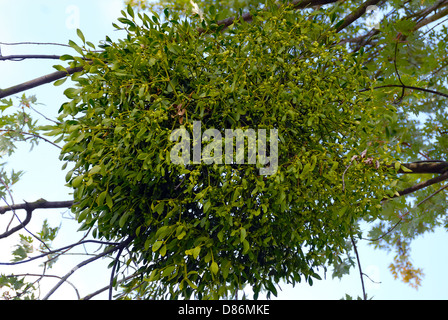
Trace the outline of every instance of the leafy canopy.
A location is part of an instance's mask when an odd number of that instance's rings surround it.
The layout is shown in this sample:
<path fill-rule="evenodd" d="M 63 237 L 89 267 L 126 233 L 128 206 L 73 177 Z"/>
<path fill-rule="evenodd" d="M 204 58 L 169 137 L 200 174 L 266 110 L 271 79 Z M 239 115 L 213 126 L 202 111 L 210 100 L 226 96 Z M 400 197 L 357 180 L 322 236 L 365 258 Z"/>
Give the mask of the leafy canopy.
<path fill-rule="evenodd" d="M 78 30 L 82 44 L 71 43 L 81 57 L 63 56 L 74 66 L 83 65 L 86 70 L 71 76 L 78 86 L 64 91 L 69 100 L 60 109 L 60 124 L 47 129 L 50 134 L 66 141 L 60 157 L 71 167 L 66 179 L 74 189 L 74 211 L 83 231 L 92 228 L 95 237 L 109 239 L 132 237 L 131 260 L 138 263 L 142 277 L 151 288 L 144 294 L 171 298 L 188 297 L 209 298 L 230 297 L 245 285 L 251 285 L 257 298 L 261 289 L 276 294 L 276 283 L 282 280 L 292 283 L 319 278 L 315 268 L 341 263 L 350 236 L 358 231 L 358 219 L 374 220 L 378 215 L 383 197 L 393 195 L 394 171 L 378 164 L 392 161 L 378 142 L 384 134 L 380 123 L 397 112 L 393 106 L 373 104 L 371 88 L 373 84 L 363 66 L 363 53 L 348 53 L 335 32 L 335 16 L 321 10 L 306 15 L 294 8 L 273 6 L 255 13 L 252 23 L 233 24 L 224 34 L 216 23 L 216 10 L 211 6 L 207 19 L 182 19 L 166 11 L 163 19 L 157 15 L 135 14 L 130 7 L 119 20 L 128 37 L 115 43 L 108 38 L 99 54 Z M 222 164 L 173 164 L 170 153 L 177 142 L 169 138 L 174 129 L 184 128 L 192 135 L 194 121 L 200 121 L 202 132 L 212 128 L 224 133 L 225 129 L 278 129 L 278 170 L 273 175 L 260 175 L 259 170 L 263 163 L 251 164 L 225 163 L 223 154 Z M 362 161 L 367 146 L 375 161 Z M 199 36 L 198 27 L 207 32 Z M 272 144 L 272 134 L 266 144 Z"/>

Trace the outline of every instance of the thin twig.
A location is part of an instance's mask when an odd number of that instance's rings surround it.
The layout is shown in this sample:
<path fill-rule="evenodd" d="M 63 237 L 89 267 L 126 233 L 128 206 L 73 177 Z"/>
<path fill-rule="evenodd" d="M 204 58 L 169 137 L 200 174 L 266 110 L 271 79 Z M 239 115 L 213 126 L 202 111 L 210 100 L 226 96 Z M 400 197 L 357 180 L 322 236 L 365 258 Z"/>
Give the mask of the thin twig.
<path fill-rule="evenodd" d="M 415 90 L 419 91 L 423 91 L 425 92 L 434 94 L 442 96 L 446 98 L 448 98 L 448 94 L 442 93 L 434 90 L 418 87 L 405 85 L 389 84 L 390 85 L 385 85 L 373 87 L 372 89 L 391 88 L 402 88 Z M 364 92 L 369 90 L 371 89 L 363 89 L 358 92 Z"/>
<path fill-rule="evenodd" d="M 350 162 L 349 164 L 344 171 L 342 175 L 342 191 L 345 191 L 345 175 L 348 170 L 351 166 L 353 162 L 353 161 L 357 159 L 357 156 L 356 155 L 352 157 Z"/>
<path fill-rule="evenodd" d="M 130 237 L 115 247 L 111 248 L 96 256 L 86 260 L 82 262 L 77 265 L 72 269 L 63 277 L 61 279 L 47 294 L 43 299 L 43 300 L 47 300 L 67 279 L 69 277 L 76 271 L 80 268 L 107 255 L 117 250 L 121 250 L 123 248 L 127 246 L 132 242 L 133 238 L 131 237 Z"/>
<path fill-rule="evenodd" d="M 116 269 L 119 262 L 119 259 L 125 247 L 123 247 L 119 249 L 116 257 L 114 263 L 113 267 L 111 271 L 110 281 L 109 290 L 109 300 L 112 300 L 113 282 Z"/>
<path fill-rule="evenodd" d="M 7 277 L 38 277 L 43 278 L 41 277 L 52 278 L 56 278 L 61 279 L 62 277 L 55 275 L 37 274 L 33 274 L 28 273 L 24 274 L 15 274 L 5 276 Z M 80 299 L 79 291 L 78 290 L 71 282 L 67 281 L 66 282 L 71 286 L 72 286 L 75 291 L 76 294 L 78 299 Z"/>
<path fill-rule="evenodd" d="M 401 103 L 405 94 L 405 85 L 402 81 L 401 77 L 398 70 L 397 63 L 398 44 L 400 40 L 400 33 L 397 37 L 395 45 L 394 61 L 394 65 L 395 71 L 399 81 L 403 87 L 402 88 L 402 92 L 400 98 L 394 103 L 397 104 L 397 105 Z"/>
<path fill-rule="evenodd" d="M 85 240 L 80 242 L 79 242 L 57 249 L 55 249 L 37 256 L 25 260 L 13 262 L 0 262 L 0 265 L 8 266 L 12 266 L 27 263 L 35 260 L 40 259 L 52 254 L 68 249 L 74 248 L 75 246 L 82 245 L 86 243 L 91 243 L 109 245 L 119 245 L 119 243 L 94 240 Z"/>
<path fill-rule="evenodd" d="M 110 287 L 110 285 L 108 285 L 88 295 L 81 299 L 82 300 L 89 300 L 93 297 L 109 289 Z M 117 283 L 120 284 L 133 278 L 139 275 L 141 273 L 135 273 L 125 278 L 118 281 Z"/>
<path fill-rule="evenodd" d="M 20 134 L 34 137 L 42 140 L 53 145 L 54 146 L 60 149 L 62 149 L 62 147 L 47 139 L 46 138 L 34 133 L 20 131 L 18 132 L 14 130 L 4 129 L 0 129 L 0 132 L 8 133 L 12 133 L 11 132 Z"/>
<path fill-rule="evenodd" d="M 51 45 L 68 47 L 72 48 L 71 47 L 71 46 L 67 44 L 55 43 L 48 42 L 44 43 L 36 42 L 22 42 L 10 43 L 0 42 L 0 45 L 6 45 L 10 46 L 17 45 Z"/>
<path fill-rule="evenodd" d="M 351 241 L 353 246 L 357 261 L 359 269 L 360 278 L 362 287 L 363 295 L 363 299 L 366 300 L 367 300 L 367 298 L 365 290 L 364 282 L 363 278 L 363 274 L 360 260 L 359 255 L 357 249 L 356 243 L 353 237 L 352 233 L 350 233 L 350 235 Z"/>

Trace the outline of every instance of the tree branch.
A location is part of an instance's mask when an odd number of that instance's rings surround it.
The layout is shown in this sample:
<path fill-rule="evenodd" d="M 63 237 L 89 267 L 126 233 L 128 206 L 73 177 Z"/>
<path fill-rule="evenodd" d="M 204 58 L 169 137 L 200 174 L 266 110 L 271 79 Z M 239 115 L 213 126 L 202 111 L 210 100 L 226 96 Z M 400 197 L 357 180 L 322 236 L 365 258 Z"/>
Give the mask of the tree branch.
<path fill-rule="evenodd" d="M 8 56 L 0 56 L 0 61 L 12 60 L 13 61 L 21 61 L 27 59 L 60 59 L 61 56 L 55 55 L 12 55 Z"/>
<path fill-rule="evenodd" d="M 26 211 L 26 217 L 24 221 L 20 224 L 12 229 L 7 231 L 0 235 L 0 239 L 5 238 L 26 227 L 26 226 L 31 220 L 32 214 L 35 209 L 40 209 L 63 208 L 68 208 L 73 205 L 73 201 L 67 201 L 51 202 L 41 199 L 35 202 L 31 203 L 15 204 L 7 206 L 0 207 L 0 214 L 4 214 L 9 211 L 12 211 L 22 209 Z"/>
<path fill-rule="evenodd" d="M 67 208 L 71 207 L 73 205 L 73 201 L 69 200 L 70 201 L 57 201 L 51 202 L 43 199 L 39 199 L 39 200 L 30 203 L 26 202 L 21 204 L 15 204 L 10 206 L 6 206 L 0 207 L 0 214 L 4 214 L 9 211 L 22 209 L 26 210 L 28 209 L 32 211 L 36 209 L 48 209 Z"/>
<path fill-rule="evenodd" d="M 1 265 L 6 266 L 12 266 L 27 263 L 38 259 L 43 258 L 49 255 L 57 253 L 65 250 L 74 248 L 76 246 L 85 244 L 90 243 L 105 245 L 111 245 L 115 246 L 120 244 L 115 242 L 110 242 L 95 240 L 84 240 L 73 244 L 57 249 L 49 251 L 37 256 L 25 260 L 13 262 L 0 262 L 0 267 Z"/>
<path fill-rule="evenodd" d="M 448 162 L 435 160 L 428 160 L 424 161 L 420 161 L 409 163 L 402 164 L 402 166 L 406 168 L 412 172 L 409 172 L 400 168 L 398 173 L 409 174 L 441 174 L 445 173 L 448 169 Z M 393 165 L 389 166 L 393 168 Z"/>
<path fill-rule="evenodd" d="M 6 45 L 10 46 L 17 45 L 47 45 L 62 46 L 71 48 L 71 46 L 67 44 L 55 43 L 50 42 L 52 43 L 30 42 L 24 42 L 10 43 L 0 42 L 0 45 Z"/>
<path fill-rule="evenodd" d="M 66 71 L 59 71 L 40 77 L 18 85 L 2 90 L 0 88 L 0 99 L 13 95 L 17 93 L 21 92 L 52 82 L 70 75 L 83 70 L 83 66 L 79 67 L 71 68 L 66 68 Z"/>
<path fill-rule="evenodd" d="M 338 32 L 344 29 L 355 21 L 363 15 L 366 11 L 368 7 L 374 5 L 378 4 L 381 0 L 369 0 L 365 2 L 358 8 L 358 9 L 354 11 L 345 18 L 344 17 L 343 23 L 336 28 L 336 32 Z"/>
<path fill-rule="evenodd" d="M 448 7 L 438 12 L 427 18 L 422 20 L 415 26 L 414 30 L 417 30 L 447 15 L 448 15 Z"/>
<path fill-rule="evenodd" d="M 116 269 L 119 262 L 119 259 L 122 253 L 122 252 L 125 248 L 126 247 L 121 247 L 118 251 L 117 255 L 115 259 L 111 273 L 110 279 L 109 292 L 109 300 L 112 300 L 113 282 Z"/>
<path fill-rule="evenodd" d="M 350 234 L 351 241 L 353 246 L 357 261 L 359 269 L 361 283 L 362 287 L 363 295 L 363 300 L 367 300 L 367 298 L 364 284 L 363 275 L 361 264 L 359 256 L 357 249 L 356 243 L 353 236 L 352 231 Z"/>
<path fill-rule="evenodd" d="M 0 129 L 0 132 L 2 132 L 6 134 L 9 133 L 15 133 L 40 139 L 46 142 L 51 144 L 56 147 L 60 149 L 62 149 L 63 148 L 59 146 L 53 142 L 47 139 L 46 138 L 34 133 L 20 131 L 18 132 L 14 130 L 4 129 Z"/>
<path fill-rule="evenodd" d="M 24 274 L 14 274 L 6 276 L 7 277 L 9 278 L 14 277 L 29 277 L 52 278 L 56 278 L 61 279 L 61 277 L 56 275 L 37 274 L 33 274 L 28 273 Z M 80 297 L 79 292 L 75 285 L 68 281 L 65 282 L 71 286 L 72 286 L 75 291 L 76 295 L 79 301 Z M 38 281 L 41 279 L 37 280 Z"/>
<path fill-rule="evenodd" d="M 111 253 L 117 250 L 121 250 L 128 246 L 132 241 L 134 237 L 129 237 L 129 238 L 119 244 L 115 247 L 111 248 L 96 256 L 86 260 L 82 262 L 77 265 L 72 269 L 63 277 L 61 279 L 47 294 L 43 299 L 43 300 L 47 300 L 68 278 L 77 270 L 82 267 Z"/>
<path fill-rule="evenodd" d="M 81 299 L 82 300 L 89 300 L 93 297 L 109 289 L 110 287 L 110 285 L 108 285 L 88 295 Z M 119 284 L 120 284 L 133 278 L 139 275 L 140 273 L 137 272 L 125 278 L 118 281 L 116 282 Z"/>
<path fill-rule="evenodd" d="M 444 181 L 448 179 L 448 171 L 434 178 L 425 181 L 408 188 L 398 192 L 399 196 L 403 196 L 414 192 L 434 184 L 440 182 Z"/>
<path fill-rule="evenodd" d="M 417 87 L 405 85 L 389 84 L 390 85 L 385 85 L 374 87 L 373 88 L 373 89 L 390 88 L 403 88 L 408 89 L 421 91 L 438 95 L 448 98 L 448 94 L 447 94 L 437 91 L 434 90 Z M 371 89 L 363 89 L 358 92 L 364 92 L 369 90 Z"/>

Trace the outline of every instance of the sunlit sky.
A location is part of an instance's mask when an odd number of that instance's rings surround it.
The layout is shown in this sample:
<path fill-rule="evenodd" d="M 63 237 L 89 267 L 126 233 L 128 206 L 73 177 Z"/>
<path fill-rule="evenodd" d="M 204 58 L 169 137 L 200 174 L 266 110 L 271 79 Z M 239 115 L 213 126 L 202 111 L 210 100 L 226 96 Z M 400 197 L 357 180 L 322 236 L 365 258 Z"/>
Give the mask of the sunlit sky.
<path fill-rule="evenodd" d="M 80 28 L 88 41 L 98 44 L 107 35 L 114 39 L 120 36 L 112 26 L 123 7 L 123 0 L 18 0 L 14 1 L 0 0 L 0 42 L 8 43 L 27 42 L 46 42 L 67 44 L 69 40 L 79 41 L 75 29 Z M 417 239 L 412 246 L 412 260 L 415 266 L 422 268 L 425 274 L 421 287 L 416 290 L 398 280 L 394 280 L 387 267 L 393 260 L 393 253 L 374 250 L 362 242 L 358 248 L 363 270 L 376 284 L 365 278 L 367 294 L 375 299 L 448 299 L 446 267 L 448 259 L 448 251 L 444 248 L 448 240 L 446 233 L 442 230 Z M 31 202 L 41 198 L 51 201 L 70 200 L 70 189 L 65 187 L 65 172 L 61 170 L 62 163 L 58 159 L 59 150 L 53 146 L 43 143 L 30 152 L 28 146 L 20 144 L 17 153 L 8 160 L 7 167 L 25 171 L 21 181 L 13 188 L 15 203 Z M 355 297 L 362 296 L 359 274 L 357 268 L 352 270 L 352 274 L 340 280 L 331 280 L 331 272 L 327 273 L 326 280 L 315 281 L 312 288 L 303 282 L 294 288 L 283 284 L 278 299 L 341 299 L 346 293 Z M 5 88 L 54 72 L 53 65 L 62 63 L 56 60 L 28 60 L 20 62 L 0 62 L 0 88 Z M 63 223 L 53 248 L 66 246 L 81 237 L 75 233 L 78 226 L 60 214 L 63 210 L 36 210 L 28 230 L 38 232 L 44 219 L 48 219 L 52 227 Z M 75 272 L 68 280 L 76 287 L 82 297 L 108 284 L 110 273 L 106 266 L 110 261 L 94 263 Z M 57 116 L 57 111 L 65 99 L 62 91 L 71 84 L 68 82 L 59 88 L 49 84 L 27 91 L 27 95 L 35 95 L 40 103 L 37 107 L 40 112 L 51 118 Z M 17 54 L 54 54 L 75 53 L 70 48 L 55 46 L 18 45 L 12 46 L 0 45 L 3 56 Z M 63 259 L 46 274 L 64 275 L 80 261 L 78 256 L 70 256 Z M 51 297 L 55 299 L 76 299 L 75 290 L 68 284 L 63 286 Z M 0 247 L 0 262 L 8 262 L 12 246 L 15 242 L 8 239 L 2 241 Z M 0 267 L 0 273 L 30 273 L 40 271 L 26 265 L 12 267 Z M 4 225 L 9 222 L 10 216 L 0 218 L 0 223 Z M 55 282 L 55 281 L 42 288 L 42 296 Z M 80 247 L 76 252 L 83 252 Z"/>

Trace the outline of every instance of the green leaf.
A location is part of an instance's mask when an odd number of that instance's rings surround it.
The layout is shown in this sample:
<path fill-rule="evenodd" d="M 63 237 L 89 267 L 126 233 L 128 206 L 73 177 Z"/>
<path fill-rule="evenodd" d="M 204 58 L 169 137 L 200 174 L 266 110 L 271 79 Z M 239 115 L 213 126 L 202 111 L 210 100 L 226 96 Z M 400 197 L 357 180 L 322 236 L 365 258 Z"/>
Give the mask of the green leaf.
<path fill-rule="evenodd" d="M 64 96 L 65 94 L 67 98 L 72 99 L 76 97 L 81 91 L 80 89 L 71 88 L 67 88 L 64 92 Z"/>
<path fill-rule="evenodd" d="M 89 174 L 92 175 L 99 173 L 101 170 L 101 166 L 99 165 L 94 166 L 91 170 L 90 168 Z"/>
<path fill-rule="evenodd" d="M 130 20 L 126 18 L 118 18 L 117 20 L 124 24 L 126 24 L 134 28 L 136 27 L 135 23 Z"/>
<path fill-rule="evenodd" d="M 246 231 L 246 229 L 245 228 L 241 228 L 240 231 L 240 240 L 242 243 L 245 239 L 247 234 Z"/>
<path fill-rule="evenodd" d="M 407 173 L 414 172 L 412 170 L 402 165 L 400 166 L 402 167 L 400 167 L 403 172 Z"/>
<path fill-rule="evenodd" d="M 90 47 L 95 50 L 96 49 L 95 45 L 91 42 L 87 41 L 86 44 Z"/>
<path fill-rule="evenodd" d="M 127 11 L 129 15 L 133 18 L 135 17 L 134 12 L 131 5 L 129 4 L 127 7 Z"/>
<path fill-rule="evenodd" d="M 175 269 L 175 266 L 174 265 L 166 267 L 162 273 L 162 277 L 166 277 L 170 276 Z"/>
<path fill-rule="evenodd" d="M 70 60 L 74 60 L 73 56 L 66 54 L 62 55 L 60 58 L 60 60 L 65 61 Z"/>
<path fill-rule="evenodd" d="M 245 253 L 249 252 L 250 248 L 250 245 L 248 241 L 247 240 L 243 240 L 243 254 L 247 254 Z"/>
<path fill-rule="evenodd" d="M 196 289 L 198 288 L 192 281 L 187 278 L 184 278 L 184 280 L 188 283 L 191 288 Z"/>
<path fill-rule="evenodd" d="M 210 269 L 213 274 L 217 274 L 219 270 L 219 267 L 217 263 L 213 261 L 210 267 Z"/>
<path fill-rule="evenodd" d="M 166 245 L 163 245 L 159 251 L 159 252 L 162 257 L 166 255 L 167 247 Z"/>
<path fill-rule="evenodd" d="M 207 201 L 204 206 L 204 213 L 207 213 L 211 205 L 211 201 Z"/>
<path fill-rule="evenodd" d="M 70 39 L 69 44 L 75 51 L 81 55 L 83 55 L 83 51 L 76 43 L 71 40 Z"/>
<path fill-rule="evenodd" d="M 53 68 L 54 68 L 58 71 L 65 72 L 67 72 L 66 68 L 60 65 L 54 65 Z"/>
<path fill-rule="evenodd" d="M 172 43 L 169 43 L 167 44 L 168 50 L 174 54 L 178 55 L 180 52 L 180 50 L 178 46 Z"/>
<path fill-rule="evenodd" d="M 65 83 L 67 79 L 67 77 L 60 79 L 55 81 L 54 84 L 54 86 L 59 86 Z"/>
<path fill-rule="evenodd" d="M 201 249 L 201 248 L 199 245 L 197 248 L 196 246 L 193 250 L 193 258 L 196 259 L 197 259 L 198 255 L 199 256 Z"/>
<path fill-rule="evenodd" d="M 84 177 L 85 176 L 81 175 L 73 179 L 71 184 L 73 188 L 78 188 L 81 184 L 84 178 Z"/>
<path fill-rule="evenodd" d="M 163 241 L 157 241 L 153 244 L 152 249 L 152 251 L 155 252 L 163 245 Z"/>
<path fill-rule="evenodd" d="M 126 213 L 121 216 L 119 220 L 119 224 L 120 228 L 123 228 L 128 218 L 129 214 L 127 211 Z"/>
<path fill-rule="evenodd" d="M 162 201 L 158 203 L 154 210 L 159 214 L 162 214 L 164 209 L 165 203 Z"/>
<path fill-rule="evenodd" d="M 107 193 L 106 198 L 106 203 L 110 210 L 111 209 L 112 209 L 113 206 L 113 202 L 112 197 L 108 194 L 110 193 Z"/>
<path fill-rule="evenodd" d="M 76 30 L 78 36 L 82 41 L 85 45 L 86 40 L 85 42 L 85 38 L 81 30 L 79 29 Z"/>

